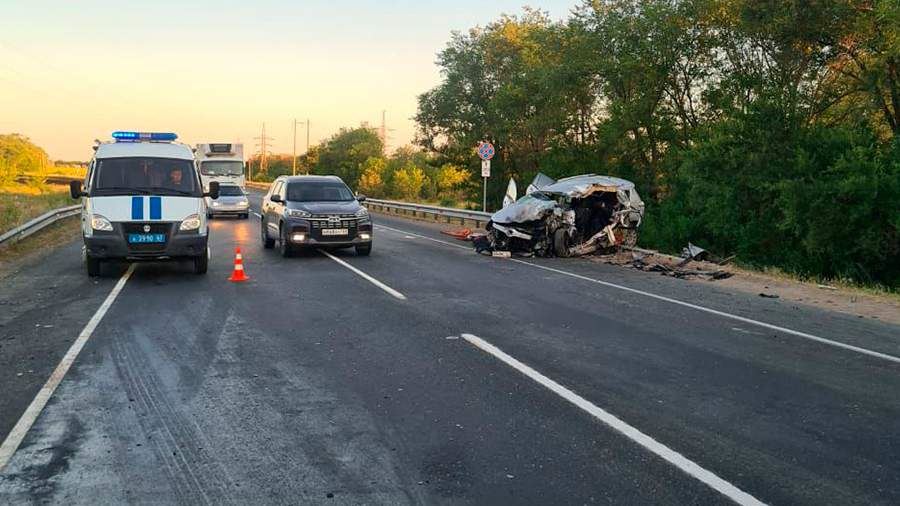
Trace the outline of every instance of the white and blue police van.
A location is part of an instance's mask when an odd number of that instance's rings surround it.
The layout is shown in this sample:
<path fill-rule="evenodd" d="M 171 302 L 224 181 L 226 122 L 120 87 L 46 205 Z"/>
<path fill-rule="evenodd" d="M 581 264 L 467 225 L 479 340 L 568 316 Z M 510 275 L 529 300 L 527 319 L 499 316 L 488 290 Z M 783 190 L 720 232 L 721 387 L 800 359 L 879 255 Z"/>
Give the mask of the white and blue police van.
<path fill-rule="evenodd" d="M 209 259 L 206 197 L 218 199 L 219 183 L 211 183 L 205 193 L 198 173 L 192 147 L 176 142 L 177 136 L 172 133 L 117 132 L 112 133 L 114 141 L 97 144 L 84 182 L 72 181 L 70 191 L 74 199 L 82 199 L 82 233 L 84 241 L 83 255 L 87 273 L 91 276 L 98 276 L 104 261 L 127 261 L 191 260 L 196 274 L 206 274 Z"/>

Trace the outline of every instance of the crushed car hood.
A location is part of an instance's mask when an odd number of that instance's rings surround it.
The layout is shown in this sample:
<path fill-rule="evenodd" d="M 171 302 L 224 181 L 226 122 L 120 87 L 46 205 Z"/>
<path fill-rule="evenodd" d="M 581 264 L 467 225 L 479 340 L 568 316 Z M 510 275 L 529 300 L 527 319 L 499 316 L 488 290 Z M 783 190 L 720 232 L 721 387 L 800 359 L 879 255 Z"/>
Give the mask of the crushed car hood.
<path fill-rule="evenodd" d="M 571 198 L 583 198 L 599 191 L 617 193 L 618 199 L 626 208 L 630 208 L 642 215 L 644 210 L 644 204 L 637 194 L 634 183 L 625 179 L 609 176 L 600 176 L 592 174 L 575 176 L 555 181 L 543 174 L 539 173 L 529 188 L 539 188 L 493 214 L 491 220 L 496 223 L 504 224 L 523 223 L 542 219 L 557 206 L 557 202 L 551 198 L 541 198 L 540 193 L 548 196 L 559 195 Z"/>
<path fill-rule="evenodd" d="M 524 223 L 541 219 L 547 214 L 551 212 L 558 205 L 553 199 L 539 198 L 533 193 L 523 197 L 492 215 L 491 220 L 495 223 L 505 224 L 516 223 Z"/>
<path fill-rule="evenodd" d="M 581 198 L 589 195 L 597 191 L 614 192 L 632 190 L 635 184 L 627 180 L 609 176 L 599 176 L 590 174 L 570 177 L 562 179 L 552 184 L 545 186 L 540 189 L 542 192 L 566 195 L 573 198 Z"/>

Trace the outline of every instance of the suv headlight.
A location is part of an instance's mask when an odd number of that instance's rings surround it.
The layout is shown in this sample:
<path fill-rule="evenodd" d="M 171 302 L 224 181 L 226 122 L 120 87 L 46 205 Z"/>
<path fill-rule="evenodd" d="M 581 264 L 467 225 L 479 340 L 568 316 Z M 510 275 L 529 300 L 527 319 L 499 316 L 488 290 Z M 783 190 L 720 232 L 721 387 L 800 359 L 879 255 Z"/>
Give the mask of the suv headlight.
<path fill-rule="evenodd" d="M 367 218 L 369 214 L 366 208 L 363 207 L 356 212 L 355 215 L 358 218 Z"/>
<path fill-rule="evenodd" d="M 179 227 L 179 231 L 192 231 L 200 229 L 201 221 L 199 215 L 195 214 L 192 214 L 183 219 Z"/>
<path fill-rule="evenodd" d="M 93 230 L 102 231 L 113 231 L 113 227 L 110 221 L 104 217 L 97 214 L 93 214 L 91 221 L 91 226 Z"/>
<path fill-rule="evenodd" d="M 290 217 L 301 218 L 307 218 L 311 217 L 311 213 L 305 210 L 299 209 L 285 209 L 285 214 Z"/>

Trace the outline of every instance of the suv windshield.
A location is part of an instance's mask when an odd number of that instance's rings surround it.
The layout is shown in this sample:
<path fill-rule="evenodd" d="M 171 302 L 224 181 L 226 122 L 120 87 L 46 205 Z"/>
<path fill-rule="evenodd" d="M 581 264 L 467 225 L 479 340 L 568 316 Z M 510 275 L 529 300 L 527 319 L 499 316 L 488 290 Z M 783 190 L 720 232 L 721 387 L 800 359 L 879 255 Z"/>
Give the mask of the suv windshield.
<path fill-rule="evenodd" d="M 222 185 L 220 187 L 219 196 L 243 196 L 244 194 L 240 187 L 231 185 Z"/>
<path fill-rule="evenodd" d="M 239 176 L 243 174 L 243 163 L 239 161 L 203 161 L 200 165 L 201 174 L 211 176 Z"/>
<path fill-rule="evenodd" d="M 351 201 L 356 199 L 349 188 L 341 182 L 325 181 L 318 181 L 316 182 L 301 182 L 289 183 L 287 187 L 287 200 L 295 202 L 328 201 Z"/>
<path fill-rule="evenodd" d="M 129 157 L 127 158 L 113 158 L 97 159 L 90 189 L 91 196 L 108 195 L 158 194 L 168 195 L 201 196 L 199 185 L 192 161 L 181 159 L 142 157 Z"/>

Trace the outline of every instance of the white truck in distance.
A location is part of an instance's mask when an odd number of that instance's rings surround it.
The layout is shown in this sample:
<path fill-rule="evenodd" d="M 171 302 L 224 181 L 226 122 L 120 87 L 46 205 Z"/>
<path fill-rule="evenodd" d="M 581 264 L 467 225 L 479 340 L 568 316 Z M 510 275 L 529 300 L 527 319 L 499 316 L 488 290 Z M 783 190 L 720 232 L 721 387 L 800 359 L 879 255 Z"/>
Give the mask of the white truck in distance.
<path fill-rule="evenodd" d="M 209 182 L 216 181 L 223 185 L 234 185 L 244 188 L 245 184 L 243 150 L 243 145 L 238 143 L 204 143 L 196 145 L 195 155 L 200 171 L 201 180 L 204 188 L 208 188 Z"/>

